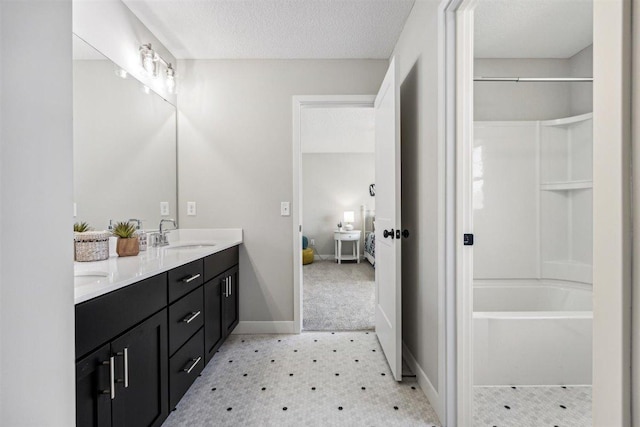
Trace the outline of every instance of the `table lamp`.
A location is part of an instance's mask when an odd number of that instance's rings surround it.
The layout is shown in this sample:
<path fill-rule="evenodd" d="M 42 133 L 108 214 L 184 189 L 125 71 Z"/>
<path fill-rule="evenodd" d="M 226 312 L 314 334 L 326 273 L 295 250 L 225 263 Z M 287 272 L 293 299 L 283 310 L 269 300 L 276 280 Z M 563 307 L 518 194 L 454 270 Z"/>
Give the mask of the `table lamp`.
<path fill-rule="evenodd" d="M 354 230 L 353 229 L 353 224 L 352 224 L 355 220 L 355 215 L 354 211 L 345 211 L 344 214 L 344 229 L 348 231 Z"/>

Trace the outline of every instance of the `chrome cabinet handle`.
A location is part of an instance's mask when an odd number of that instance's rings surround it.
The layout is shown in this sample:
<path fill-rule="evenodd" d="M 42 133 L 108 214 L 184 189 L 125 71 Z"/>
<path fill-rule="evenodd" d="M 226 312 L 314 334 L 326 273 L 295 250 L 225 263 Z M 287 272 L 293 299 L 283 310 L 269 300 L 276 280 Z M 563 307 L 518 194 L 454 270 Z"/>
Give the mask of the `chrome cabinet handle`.
<path fill-rule="evenodd" d="M 189 324 L 190 323 L 201 314 L 201 311 L 196 311 L 198 312 L 193 312 L 188 316 L 183 319 L 182 322 Z"/>
<path fill-rule="evenodd" d="M 119 383 L 124 383 L 124 388 L 128 388 L 129 384 L 128 353 L 128 348 L 124 348 L 123 351 L 119 352 L 116 353 L 116 356 L 122 356 L 123 358 L 124 370 L 124 380 L 118 379 L 115 381 Z"/>
<path fill-rule="evenodd" d="M 229 276 L 229 293 L 231 297 L 233 294 L 232 277 L 233 276 Z"/>
<path fill-rule="evenodd" d="M 228 282 L 226 277 L 224 280 L 225 288 L 223 292 L 223 296 L 226 297 L 228 296 L 227 291 L 228 293 Z"/>
<path fill-rule="evenodd" d="M 105 394 L 110 394 L 110 397 L 112 400 L 115 399 L 115 373 L 114 360 L 114 356 L 111 356 L 108 361 L 106 361 L 102 362 L 102 365 L 109 365 L 110 371 L 110 388 L 107 390 L 103 390 L 102 393 Z"/>
<path fill-rule="evenodd" d="M 201 276 L 201 274 L 196 274 L 186 278 L 182 279 L 182 282 L 185 283 L 189 283 L 195 280 Z"/>
<path fill-rule="evenodd" d="M 193 363 L 188 367 L 183 368 L 183 372 L 185 372 L 188 374 L 194 369 L 196 365 L 200 362 L 201 358 L 202 357 L 197 357 L 197 359 L 192 359 L 192 361 Z"/>
<path fill-rule="evenodd" d="M 124 355 L 124 387 L 128 389 L 129 383 L 129 372 L 128 353 L 128 349 L 126 346 L 123 351 Z"/>

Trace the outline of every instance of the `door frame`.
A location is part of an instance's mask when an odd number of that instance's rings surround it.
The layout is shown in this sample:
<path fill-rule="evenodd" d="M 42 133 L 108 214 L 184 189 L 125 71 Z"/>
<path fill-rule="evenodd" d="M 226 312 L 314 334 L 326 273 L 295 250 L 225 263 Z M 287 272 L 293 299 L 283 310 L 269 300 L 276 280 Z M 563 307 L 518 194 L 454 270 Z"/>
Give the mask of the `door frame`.
<path fill-rule="evenodd" d="M 292 97 L 293 127 L 293 167 L 292 171 L 293 181 L 292 217 L 293 255 L 293 291 L 294 313 L 294 333 L 298 334 L 302 332 L 303 311 L 302 241 L 302 216 L 303 212 L 302 201 L 302 166 L 301 157 L 302 153 L 301 144 L 301 114 L 303 108 L 374 108 L 375 95 L 301 95 Z"/>
<path fill-rule="evenodd" d="M 631 425 L 631 311 L 630 303 L 632 262 L 631 203 L 630 175 L 631 171 L 631 99 L 630 47 L 631 33 L 630 2 L 626 0 L 594 2 L 594 48 L 593 71 L 594 150 L 593 181 L 594 189 L 593 212 L 594 218 L 593 289 L 594 303 L 593 326 L 593 389 L 592 412 L 594 425 L 617 425 L 626 427 Z M 448 357 L 448 363 L 456 363 L 457 426 L 471 425 L 473 417 L 473 344 L 472 337 L 473 305 L 473 251 L 462 246 L 462 234 L 467 230 L 472 231 L 473 219 L 470 207 L 471 153 L 473 142 L 473 9 L 478 0 L 462 0 L 460 4 L 453 7 L 456 15 L 456 31 L 447 35 L 448 40 L 455 36 L 456 60 L 454 70 L 448 69 L 447 76 L 456 80 L 455 110 L 456 182 L 456 250 L 455 257 L 456 281 L 456 353 Z M 449 121 L 453 115 L 448 108 Z"/>

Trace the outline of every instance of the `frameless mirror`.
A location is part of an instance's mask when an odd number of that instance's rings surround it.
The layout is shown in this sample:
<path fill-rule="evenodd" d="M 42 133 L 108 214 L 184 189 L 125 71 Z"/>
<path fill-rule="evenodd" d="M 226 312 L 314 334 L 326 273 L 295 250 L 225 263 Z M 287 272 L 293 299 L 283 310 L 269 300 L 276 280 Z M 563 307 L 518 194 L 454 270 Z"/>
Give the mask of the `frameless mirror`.
<path fill-rule="evenodd" d="M 75 220 L 88 222 L 90 226 L 98 230 L 107 228 L 109 220 L 120 221 L 135 218 L 144 220 L 145 228 L 157 228 L 161 218 L 161 205 L 167 209 L 165 217 L 176 217 L 177 205 L 176 108 L 128 74 L 91 46 L 74 34 L 73 39 L 74 188 Z"/>

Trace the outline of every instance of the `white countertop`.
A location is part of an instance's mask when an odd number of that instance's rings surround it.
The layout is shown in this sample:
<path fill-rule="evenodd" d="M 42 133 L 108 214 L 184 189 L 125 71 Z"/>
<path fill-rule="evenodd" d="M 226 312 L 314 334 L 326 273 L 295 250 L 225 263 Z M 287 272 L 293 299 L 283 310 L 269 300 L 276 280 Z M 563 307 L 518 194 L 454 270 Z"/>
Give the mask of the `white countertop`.
<path fill-rule="evenodd" d="M 243 243 L 243 229 L 177 229 L 169 232 L 169 246 L 161 247 L 148 247 L 146 251 L 141 251 L 138 256 L 124 257 L 112 257 L 107 260 L 94 262 L 74 262 L 75 304 L 81 303 L 185 264 Z M 185 248 L 179 246 L 193 245 L 195 246 Z M 196 245 L 214 245 L 197 247 Z"/>

